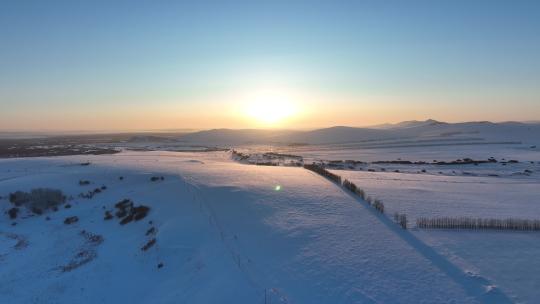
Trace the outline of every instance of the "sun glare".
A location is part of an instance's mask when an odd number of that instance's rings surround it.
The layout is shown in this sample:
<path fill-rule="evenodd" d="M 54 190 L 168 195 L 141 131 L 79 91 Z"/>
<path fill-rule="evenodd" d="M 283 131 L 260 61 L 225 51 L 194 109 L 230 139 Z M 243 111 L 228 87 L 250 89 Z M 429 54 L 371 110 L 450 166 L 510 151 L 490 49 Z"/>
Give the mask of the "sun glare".
<path fill-rule="evenodd" d="M 260 123 L 266 125 L 275 125 L 295 114 L 297 110 L 294 104 L 288 98 L 281 96 L 273 96 L 269 95 L 267 96 L 263 96 L 257 97 L 247 103 L 245 111 L 246 115 Z"/>

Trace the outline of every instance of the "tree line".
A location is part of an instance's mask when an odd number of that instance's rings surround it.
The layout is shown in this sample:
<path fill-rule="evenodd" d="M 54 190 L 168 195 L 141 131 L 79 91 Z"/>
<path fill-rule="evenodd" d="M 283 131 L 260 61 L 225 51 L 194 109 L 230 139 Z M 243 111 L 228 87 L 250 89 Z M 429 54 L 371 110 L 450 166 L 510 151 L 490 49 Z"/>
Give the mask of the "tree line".
<path fill-rule="evenodd" d="M 304 164 L 304 168 L 306 169 L 314 172 L 329 179 L 335 183 L 341 185 L 342 179 L 341 181 L 341 176 L 335 174 L 316 164 Z"/>
<path fill-rule="evenodd" d="M 511 218 L 503 219 L 483 218 L 461 217 L 443 217 L 431 218 L 421 217 L 416 220 L 416 227 L 428 229 L 459 229 L 482 230 L 506 230 L 529 231 L 540 231 L 540 220 L 535 220 Z"/>

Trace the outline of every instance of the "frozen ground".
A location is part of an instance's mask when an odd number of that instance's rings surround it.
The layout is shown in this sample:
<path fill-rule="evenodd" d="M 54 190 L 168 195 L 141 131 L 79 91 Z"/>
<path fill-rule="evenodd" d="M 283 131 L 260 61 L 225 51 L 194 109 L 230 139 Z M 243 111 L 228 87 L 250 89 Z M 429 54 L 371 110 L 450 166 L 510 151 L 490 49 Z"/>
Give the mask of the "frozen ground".
<path fill-rule="evenodd" d="M 499 261 L 496 256 L 471 270 L 461 259 L 450 258 L 443 249 L 452 248 L 452 242 L 443 240 L 441 246 L 435 234 L 428 239 L 401 229 L 383 216 L 321 177 L 301 168 L 248 166 L 234 162 L 228 152 L 185 153 L 163 152 L 125 152 L 112 155 L 0 160 L 0 209 L 5 212 L 11 205 L 5 197 L 11 192 L 41 187 L 57 188 L 74 197 L 69 203 L 72 207 L 36 217 L 23 212 L 17 220 L 9 220 L 5 214 L 0 222 L 0 303 L 347 303 L 507 303 L 532 299 L 539 296 L 537 289 L 503 284 L 516 278 L 538 283 L 537 272 L 505 272 L 506 278 L 500 280 L 488 267 L 497 267 Z M 112 210 L 115 203 L 124 198 L 152 207 L 149 215 L 141 221 L 120 225 L 117 219 L 104 221 L 104 210 Z M 108 188 L 91 199 L 80 199 L 77 194 L 104 185 Z M 65 267 L 81 260 L 81 253 L 90 259 L 68 272 Z M 154 236 L 158 242 L 145 252 L 140 249 Z M 63 223 L 67 216 L 79 216 L 79 221 L 69 226 Z M 164 181 L 150 182 L 151 176 L 164 176 Z M 90 180 L 90 186 L 80 186 L 78 180 Z M 90 236 L 102 236 L 100 242 Z M 154 232 L 146 235 L 153 226 Z"/>
<path fill-rule="evenodd" d="M 538 290 L 540 267 L 540 237 L 539 233 L 507 232 L 484 232 L 462 231 L 458 232 L 452 231 L 414 231 L 415 235 L 461 269 L 475 273 L 479 273 L 486 278 L 493 282 L 517 303 L 537 303 L 540 295 Z"/>
<path fill-rule="evenodd" d="M 335 170 L 333 172 L 353 181 L 370 195 L 382 200 L 390 216 L 395 212 L 406 213 L 413 226 L 416 217 L 463 216 L 489 218 L 505 218 L 509 217 L 535 219 L 540 219 L 540 181 L 536 175 L 527 179 L 515 177 L 504 178 L 459 176 L 437 176 L 433 175 Z M 463 270 L 481 274 L 496 284 L 517 303 L 535 303 L 540 295 L 537 287 L 540 281 L 540 234 L 532 232 L 438 231 L 412 229 L 411 232 L 421 240 Z"/>
<path fill-rule="evenodd" d="M 417 217 L 461 216 L 491 218 L 503 218 L 510 217 L 536 219 L 540 219 L 540 179 L 536 174 L 526 179 L 515 177 L 507 177 L 443 176 L 424 174 L 414 174 L 387 172 L 375 172 L 340 170 L 331 170 L 335 173 L 352 181 L 367 192 L 370 196 L 382 199 L 391 215 L 395 212 L 406 213 L 412 221 Z"/>

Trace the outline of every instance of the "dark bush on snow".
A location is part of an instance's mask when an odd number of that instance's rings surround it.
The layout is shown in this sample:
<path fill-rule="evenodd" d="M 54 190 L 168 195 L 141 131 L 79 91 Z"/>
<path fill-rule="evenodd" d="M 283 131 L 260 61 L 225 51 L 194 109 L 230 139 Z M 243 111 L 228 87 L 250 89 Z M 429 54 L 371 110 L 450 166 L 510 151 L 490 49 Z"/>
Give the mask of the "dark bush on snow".
<path fill-rule="evenodd" d="M 80 186 L 89 185 L 90 183 L 90 181 L 86 180 L 80 180 L 79 183 Z"/>
<path fill-rule="evenodd" d="M 156 240 L 157 239 L 153 238 L 147 242 L 141 249 L 142 251 L 146 251 L 150 248 L 155 245 L 156 241 Z"/>
<path fill-rule="evenodd" d="M 92 199 L 94 195 L 95 195 L 102 192 L 102 191 L 106 189 L 107 188 L 103 186 L 100 188 L 96 188 L 93 190 L 89 191 L 86 193 L 80 193 L 79 196 L 81 198 Z"/>
<path fill-rule="evenodd" d="M 66 198 L 60 190 L 44 188 L 39 188 L 31 190 L 28 194 L 28 192 L 18 191 L 10 194 L 10 202 L 17 206 L 24 206 L 36 214 L 40 214 L 47 210 L 52 209 L 65 202 Z"/>
<path fill-rule="evenodd" d="M 64 224 L 71 224 L 77 222 L 79 221 L 77 220 L 79 220 L 77 216 L 70 216 L 72 217 L 68 217 L 64 220 Z"/>
<path fill-rule="evenodd" d="M 125 217 L 132 208 L 133 207 L 133 203 L 132 201 L 128 199 L 125 199 L 115 204 L 115 207 L 118 209 L 116 213 L 115 214 L 118 218 L 122 218 Z"/>
<path fill-rule="evenodd" d="M 149 207 L 142 205 L 133 208 L 134 218 L 135 221 L 138 221 L 146 217 L 150 209 Z"/>
<path fill-rule="evenodd" d="M 153 182 L 158 181 L 163 181 L 164 179 L 164 177 L 162 176 L 153 176 L 149 179 Z"/>
<path fill-rule="evenodd" d="M 149 228 L 146 232 L 146 236 L 153 235 L 157 234 L 156 233 L 156 228 L 154 227 Z"/>
<path fill-rule="evenodd" d="M 30 197 L 29 193 L 21 191 L 17 191 L 13 193 L 10 193 L 9 197 L 9 201 L 15 205 L 16 206 L 21 206 L 21 205 L 30 201 Z"/>
<path fill-rule="evenodd" d="M 123 199 L 123 200 L 115 204 L 115 207 L 118 208 L 125 208 L 129 206 L 132 206 L 133 204 L 133 202 L 129 199 Z"/>
<path fill-rule="evenodd" d="M 131 213 L 129 214 L 123 218 L 121 219 L 120 224 L 123 225 L 124 225 L 132 221 L 133 221 L 134 215 Z"/>
<path fill-rule="evenodd" d="M 19 208 L 15 207 L 12 208 L 7 211 L 7 212 L 11 220 L 12 219 L 16 219 L 19 211 Z"/>
<path fill-rule="evenodd" d="M 121 218 L 120 225 L 124 225 L 134 220 L 138 221 L 146 217 L 149 211 L 150 211 L 150 207 L 142 205 L 138 206 L 134 206 L 134 204 L 130 199 L 125 199 L 114 205 L 118 210 L 115 215 L 119 218 Z"/>
<path fill-rule="evenodd" d="M 106 211 L 105 213 L 104 220 L 109 220 L 113 218 L 113 215 L 109 212 L 111 211 Z"/>

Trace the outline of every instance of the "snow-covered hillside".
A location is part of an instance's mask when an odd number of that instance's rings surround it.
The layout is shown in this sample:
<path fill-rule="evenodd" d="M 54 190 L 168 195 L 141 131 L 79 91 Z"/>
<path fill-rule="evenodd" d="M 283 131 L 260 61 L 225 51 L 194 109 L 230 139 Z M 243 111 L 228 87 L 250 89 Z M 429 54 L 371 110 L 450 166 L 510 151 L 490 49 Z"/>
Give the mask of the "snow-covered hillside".
<path fill-rule="evenodd" d="M 471 273 L 411 233 L 399 227 L 329 181 L 303 168 L 250 166 L 233 162 L 228 152 L 185 153 L 161 152 L 125 152 L 112 155 L 0 160 L 0 208 L 4 212 L 13 207 L 6 197 L 12 192 L 42 187 L 61 189 L 70 199 L 57 211 L 33 216 L 23 209 L 14 221 L 3 214 L 0 223 L 0 303 L 399 303 L 509 303 L 521 297 L 515 290 L 496 287 L 499 283 L 484 276 L 482 272 Z M 120 225 L 118 218 L 104 220 L 107 211 L 115 212 L 114 204 L 128 198 L 136 205 L 150 206 L 150 211 L 144 219 Z M 103 190 L 88 199 L 77 196 L 102 185 Z M 78 216 L 78 222 L 65 224 L 65 218 Z"/>
<path fill-rule="evenodd" d="M 508 122 L 503 123 L 481 122 L 448 123 L 431 120 L 424 121 L 409 121 L 396 124 L 389 124 L 371 127 L 349 127 L 341 126 L 305 131 L 275 130 L 247 130 L 217 129 L 197 132 L 184 135 L 177 138 L 182 142 L 213 145 L 218 144 L 224 145 L 253 144 L 307 144 L 311 145 L 332 144 L 353 144 L 360 143 L 366 146 L 384 146 L 436 145 L 442 143 L 449 145 L 470 144 L 480 144 L 509 143 L 529 145 L 540 145 L 540 123 L 530 123 Z"/>

